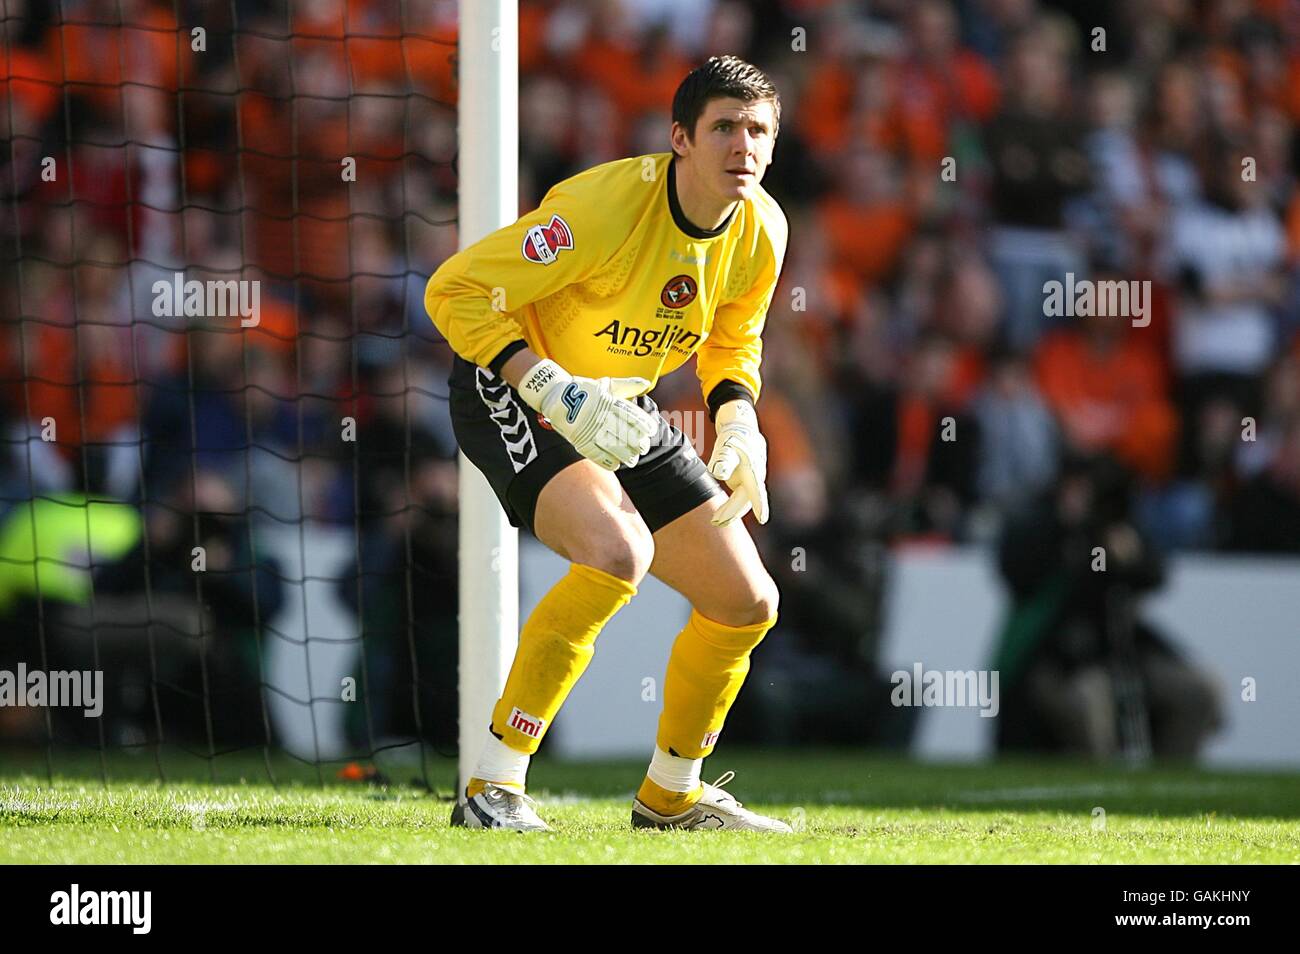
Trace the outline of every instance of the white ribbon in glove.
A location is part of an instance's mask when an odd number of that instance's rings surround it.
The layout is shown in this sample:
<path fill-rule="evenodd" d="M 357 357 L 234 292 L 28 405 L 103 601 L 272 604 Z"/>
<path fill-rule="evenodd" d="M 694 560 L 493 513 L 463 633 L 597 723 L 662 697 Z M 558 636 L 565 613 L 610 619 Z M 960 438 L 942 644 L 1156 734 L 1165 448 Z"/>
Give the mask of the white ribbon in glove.
<path fill-rule="evenodd" d="M 522 399 L 543 416 L 560 435 L 567 439 L 582 456 L 611 471 L 621 466 L 634 467 L 642 454 L 649 451 L 658 423 L 647 413 L 627 399 L 638 396 L 650 388 L 652 382 L 640 377 L 594 379 L 570 375 L 553 360 L 545 359 L 526 372 L 517 389 Z"/>
<path fill-rule="evenodd" d="M 718 410 L 715 420 L 717 436 L 708 467 L 710 473 L 717 479 L 726 483 L 732 490 L 730 497 L 715 514 L 711 521 L 714 526 L 725 526 L 753 509 L 759 524 L 766 523 L 769 515 L 768 498 L 766 488 L 767 444 L 759 429 L 754 407 L 746 400 L 734 400 L 723 404 Z"/>

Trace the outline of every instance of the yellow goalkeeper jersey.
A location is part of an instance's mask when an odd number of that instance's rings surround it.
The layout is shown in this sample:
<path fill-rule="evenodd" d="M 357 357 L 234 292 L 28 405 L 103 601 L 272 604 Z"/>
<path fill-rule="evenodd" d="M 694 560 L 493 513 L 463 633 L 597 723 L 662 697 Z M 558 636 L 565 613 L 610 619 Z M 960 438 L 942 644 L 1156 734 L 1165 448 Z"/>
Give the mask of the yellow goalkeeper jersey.
<path fill-rule="evenodd" d="M 553 186 L 536 209 L 446 260 L 426 283 L 425 304 L 431 319 L 457 353 L 480 366 L 497 367 L 524 342 L 542 357 L 553 359 L 572 374 L 591 377 L 641 376 L 654 382 L 698 353 L 698 373 L 706 400 L 722 382 L 737 382 L 757 398 L 760 392 L 761 332 L 784 259 L 788 230 L 782 209 L 760 186 L 752 199 L 740 201 L 721 227 L 706 231 L 687 221 L 677 201 L 671 152 L 603 163 Z"/>

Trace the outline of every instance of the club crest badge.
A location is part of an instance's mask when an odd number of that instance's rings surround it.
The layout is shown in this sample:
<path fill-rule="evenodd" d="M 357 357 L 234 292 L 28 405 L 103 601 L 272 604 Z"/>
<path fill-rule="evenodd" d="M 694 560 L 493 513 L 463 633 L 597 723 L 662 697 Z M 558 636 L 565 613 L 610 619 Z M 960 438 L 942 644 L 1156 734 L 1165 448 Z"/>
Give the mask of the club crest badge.
<path fill-rule="evenodd" d="M 676 309 L 685 307 L 695 300 L 698 293 L 696 282 L 691 276 L 683 274 L 671 278 L 665 285 L 661 292 L 661 303 L 666 307 Z"/>

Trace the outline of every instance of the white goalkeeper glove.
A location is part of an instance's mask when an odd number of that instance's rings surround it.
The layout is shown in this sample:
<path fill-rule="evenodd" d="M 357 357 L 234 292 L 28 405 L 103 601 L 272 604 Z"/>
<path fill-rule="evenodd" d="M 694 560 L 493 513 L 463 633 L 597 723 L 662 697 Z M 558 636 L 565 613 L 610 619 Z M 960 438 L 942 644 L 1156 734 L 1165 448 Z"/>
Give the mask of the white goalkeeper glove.
<path fill-rule="evenodd" d="M 522 399 L 545 418 L 558 433 L 569 441 L 582 456 L 613 472 L 620 466 L 634 467 L 641 456 L 649 450 L 658 426 L 652 417 L 628 399 L 643 393 L 650 388 L 652 382 L 640 377 L 596 379 L 572 376 L 551 359 L 544 359 L 526 372 L 517 389 Z"/>
<path fill-rule="evenodd" d="M 766 523 L 769 515 L 768 498 L 765 484 L 767 465 L 767 444 L 759 429 L 755 409 L 747 400 L 734 400 L 724 404 L 718 409 L 715 420 L 717 435 L 708 467 L 710 473 L 717 479 L 726 483 L 732 490 L 730 497 L 713 516 L 711 521 L 714 526 L 724 526 L 748 513 L 752 507 L 759 524 Z"/>

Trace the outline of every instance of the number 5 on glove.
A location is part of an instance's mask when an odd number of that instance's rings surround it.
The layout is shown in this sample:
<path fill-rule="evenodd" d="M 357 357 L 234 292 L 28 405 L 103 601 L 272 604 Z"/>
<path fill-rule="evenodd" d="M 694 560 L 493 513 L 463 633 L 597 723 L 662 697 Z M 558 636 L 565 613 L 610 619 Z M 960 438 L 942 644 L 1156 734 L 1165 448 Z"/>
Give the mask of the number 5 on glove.
<path fill-rule="evenodd" d="M 522 399 L 547 419 L 556 432 L 568 440 L 581 455 L 612 472 L 622 466 L 633 467 L 650 448 L 658 423 L 630 400 L 649 389 L 651 382 L 639 377 L 594 379 L 569 375 L 554 361 L 546 358 L 526 372 L 517 389 Z"/>

